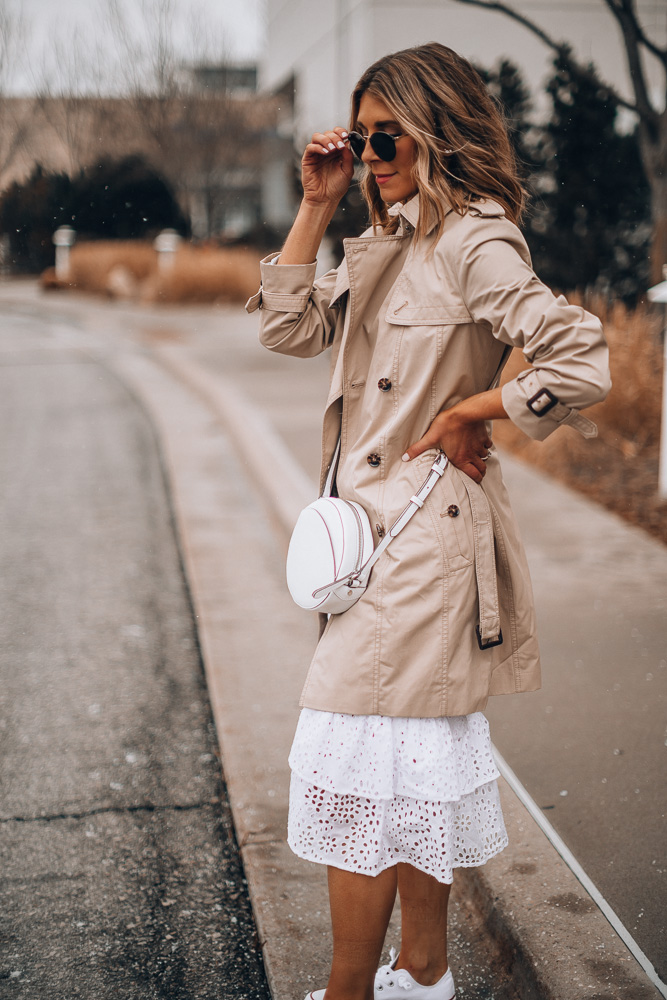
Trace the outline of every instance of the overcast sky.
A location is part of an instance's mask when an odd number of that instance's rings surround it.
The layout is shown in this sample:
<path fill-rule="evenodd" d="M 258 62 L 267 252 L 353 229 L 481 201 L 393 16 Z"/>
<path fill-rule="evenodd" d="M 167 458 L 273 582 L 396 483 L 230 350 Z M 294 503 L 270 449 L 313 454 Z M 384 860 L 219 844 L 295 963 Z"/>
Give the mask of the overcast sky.
<path fill-rule="evenodd" d="M 46 75 L 54 76 L 54 64 L 65 61 L 67 51 L 75 50 L 82 64 L 89 58 L 99 67 L 100 61 L 110 57 L 115 44 L 106 19 L 111 0 L 36 0 L 4 0 L 4 6 L 15 16 L 21 16 L 25 19 L 23 51 L 13 46 L 14 55 L 7 79 L 8 88 L 15 92 L 28 92 Z M 259 55 L 263 41 L 263 0 L 171 0 L 173 11 L 174 38 L 176 46 L 181 46 L 186 57 L 198 32 L 197 42 L 207 47 L 211 57 L 230 56 L 237 59 L 254 59 Z M 138 37 L 142 29 L 139 11 L 144 5 L 149 11 L 157 0 L 118 0 Z M 82 45 L 71 45 L 75 35 L 84 40 Z M 81 64 L 81 76 L 85 75 L 89 68 Z"/>

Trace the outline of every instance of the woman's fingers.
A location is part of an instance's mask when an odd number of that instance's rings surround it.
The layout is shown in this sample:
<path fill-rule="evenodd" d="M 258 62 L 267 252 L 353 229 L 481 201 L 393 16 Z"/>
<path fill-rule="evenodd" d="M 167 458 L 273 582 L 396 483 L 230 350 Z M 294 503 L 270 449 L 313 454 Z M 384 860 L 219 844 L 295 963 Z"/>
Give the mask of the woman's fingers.
<path fill-rule="evenodd" d="M 465 464 L 469 462 L 477 464 L 483 469 L 483 464 L 489 456 L 492 443 L 490 439 L 481 449 L 476 448 L 472 455 L 466 448 L 460 455 L 453 449 L 449 451 L 445 443 L 435 434 L 429 431 L 421 439 L 409 446 L 402 457 L 403 461 L 410 461 L 429 449 L 437 448 L 446 452 L 454 464 Z"/>
<path fill-rule="evenodd" d="M 480 471 L 474 464 L 470 463 L 461 467 L 460 466 L 462 472 L 474 480 L 478 484 L 480 485 L 486 472 L 485 468 Z"/>
<path fill-rule="evenodd" d="M 434 438 L 428 432 L 424 437 L 409 447 L 402 457 L 405 462 L 412 460 L 429 449 L 437 448 L 445 451 L 453 465 L 458 468 L 479 484 L 486 474 L 486 459 L 489 455 L 486 451 L 482 454 L 462 455 L 447 452 L 442 446 L 441 442 Z"/>
<path fill-rule="evenodd" d="M 411 460 L 417 457 L 425 451 L 434 448 L 440 447 L 437 437 L 429 431 L 418 441 L 411 445 L 403 455 L 402 460 L 406 462 Z"/>
<path fill-rule="evenodd" d="M 345 140 L 347 133 L 345 129 L 337 128 L 330 131 L 314 133 L 311 141 L 306 147 L 302 160 L 301 177 L 306 201 L 319 205 L 337 204 L 349 186 L 354 172 L 353 156 Z"/>
<path fill-rule="evenodd" d="M 326 155 L 337 150 L 342 150 L 346 148 L 346 143 L 347 131 L 341 128 L 337 128 L 328 132 L 318 132 L 313 134 L 311 142 L 307 148 L 307 152 L 312 146 L 314 151 L 318 151 Z"/>
<path fill-rule="evenodd" d="M 482 478 L 486 473 L 486 465 L 483 459 L 479 456 L 475 456 L 467 462 L 467 466 L 476 470 Z"/>
<path fill-rule="evenodd" d="M 328 141 L 324 139 L 318 141 L 314 135 L 312 140 L 306 147 L 304 151 L 304 160 L 311 154 L 316 154 L 320 156 L 329 154 L 330 152 Z"/>
<path fill-rule="evenodd" d="M 451 463 L 480 484 L 486 473 L 486 463 L 492 443 L 484 422 L 477 420 L 470 422 L 457 420 L 453 409 L 440 412 L 434 419 L 430 427 L 421 439 L 410 445 L 402 457 L 403 461 L 410 461 L 430 449 L 441 449 L 448 457 Z"/>

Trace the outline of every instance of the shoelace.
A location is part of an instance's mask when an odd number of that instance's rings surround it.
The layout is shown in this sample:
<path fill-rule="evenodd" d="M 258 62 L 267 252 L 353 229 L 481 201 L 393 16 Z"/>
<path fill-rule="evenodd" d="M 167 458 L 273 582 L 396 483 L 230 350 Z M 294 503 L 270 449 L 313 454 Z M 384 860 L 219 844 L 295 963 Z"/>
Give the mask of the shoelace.
<path fill-rule="evenodd" d="M 397 956 L 396 950 L 392 947 L 390 950 L 390 964 L 380 967 L 375 976 L 375 985 L 378 991 L 382 991 L 385 986 L 393 987 L 395 985 L 407 991 L 411 990 L 414 985 L 403 970 L 394 970 L 393 965 Z"/>

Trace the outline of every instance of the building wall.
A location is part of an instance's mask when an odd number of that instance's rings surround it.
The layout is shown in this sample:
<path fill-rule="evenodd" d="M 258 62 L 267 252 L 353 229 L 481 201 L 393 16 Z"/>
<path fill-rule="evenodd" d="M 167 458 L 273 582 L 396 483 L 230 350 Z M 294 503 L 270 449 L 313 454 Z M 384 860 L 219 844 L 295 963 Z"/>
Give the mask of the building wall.
<path fill-rule="evenodd" d="M 268 39 L 261 70 L 261 87 L 271 89 L 280 85 L 293 72 L 296 78 L 295 128 L 301 142 L 314 130 L 347 124 L 350 92 L 364 69 L 387 52 L 430 41 L 440 41 L 480 65 L 491 66 L 504 55 L 517 63 L 535 92 L 550 72 L 553 53 L 529 32 L 501 14 L 446 0 L 267 0 Z M 514 6 L 556 38 L 570 41 L 580 58 L 595 61 L 602 75 L 630 98 L 630 88 L 619 29 L 602 0 L 516 0 Z M 664 45 L 667 41 L 667 3 L 663 0 L 636 0 L 640 16 L 649 36 Z M 650 80 L 658 95 L 661 77 L 657 62 L 652 60 Z"/>

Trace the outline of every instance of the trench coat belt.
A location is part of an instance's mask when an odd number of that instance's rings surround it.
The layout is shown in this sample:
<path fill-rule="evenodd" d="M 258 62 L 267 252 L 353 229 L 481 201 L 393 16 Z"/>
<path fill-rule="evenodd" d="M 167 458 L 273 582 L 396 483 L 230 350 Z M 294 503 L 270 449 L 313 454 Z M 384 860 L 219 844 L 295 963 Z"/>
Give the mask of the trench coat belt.
<path fill-rule="evenodd" d="M 495 555 L 495 513 L 485 491 L 468 476 L 462 474 L 461 479 L 467 492 L 471 508 L 474 548 L 474 558 L 479 606 L 479 629 L 478 636 L 482 645 L 499 640 L 501 632 L 498 588 Z"/>

